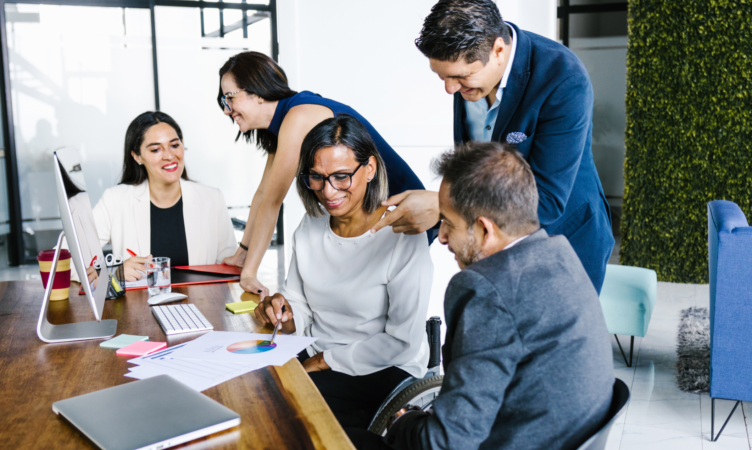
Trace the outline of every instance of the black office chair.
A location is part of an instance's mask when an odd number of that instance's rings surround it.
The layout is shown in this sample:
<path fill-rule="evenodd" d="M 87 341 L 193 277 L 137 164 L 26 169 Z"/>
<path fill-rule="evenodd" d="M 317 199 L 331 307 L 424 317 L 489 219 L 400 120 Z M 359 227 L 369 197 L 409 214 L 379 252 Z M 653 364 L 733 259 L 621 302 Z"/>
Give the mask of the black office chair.
<path fill-rule="evenodd" d="M 444 376 L 440 374 L 441 352 L 440 329 L 441 321 L 439 317 L 433 316 L 426 323 L 426 328 L 429 344 L 429 354 L 428 371 L 423 378 L 409 377 L 399 384 L 382 403 L 370 424 L 368 430 L 379 435 L 385 435 L 387 422 L 393 416 L 402 408 L 410 406 L 418 406 L 425 411 L 439 394 Z"/>
<path fill-rule="evenodd" d="M 604 450 L 606 445 L 611 428 L 616 419 L 623 411 L 625 406 L 628 402 L 630 397 L 629 389 L 623 381 L 617 378 L 614 383 L 612 400 L 605 423 L 601 428 L 582 445 L 577 450 Z"/>

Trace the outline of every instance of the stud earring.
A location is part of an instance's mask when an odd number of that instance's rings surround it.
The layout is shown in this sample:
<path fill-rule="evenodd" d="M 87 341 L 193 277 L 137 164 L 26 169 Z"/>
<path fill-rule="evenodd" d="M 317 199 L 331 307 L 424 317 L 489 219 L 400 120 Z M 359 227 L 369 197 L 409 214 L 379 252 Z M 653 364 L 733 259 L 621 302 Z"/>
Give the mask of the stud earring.
<path fill-rule="evenodd" d="M 259 98 L 259 99 L 258 103 L 261 104 L 262 104 L 264 100 L 262 99 L 264 98 Z"/>
<path fill-rule="evenodd" d="M 137 162 L 140 167 L 142 164 L 141 162 Z"/>

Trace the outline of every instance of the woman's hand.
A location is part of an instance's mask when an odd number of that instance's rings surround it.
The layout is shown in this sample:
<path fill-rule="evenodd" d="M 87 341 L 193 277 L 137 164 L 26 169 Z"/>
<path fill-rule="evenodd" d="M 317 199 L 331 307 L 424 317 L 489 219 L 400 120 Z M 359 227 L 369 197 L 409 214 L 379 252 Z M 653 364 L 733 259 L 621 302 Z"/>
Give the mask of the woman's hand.
<path fill-rule="evenodd" d="M 244 264 L 247 253 L 248 252 L 240 247 L 238 247 L 234 255 L 227 257 L 223 259 L 223 264 L 242 268 Z"/>
<path fill-rule="evenodd" d="M 247 274 L 245 270 L 241 274 L 240 282 L 240 286 L 247 292 L 258 295 L 262 299 L 266 298 L 269 294 L 269 290 L 264 285 L 260 283 L 255 274 Z"/>
<path fill-rule="evenodd" d="M 87 268 L 87 273 L 88 281 L 92 289 L 96 289 L 98 279 L 98 275 L 97 270 L 95 267 L 91 266 L 92 267 Z"/>
<path fill-rule="evenodd" d="M 314 372 L 326 370 L 330 370 L 330 368 L 326 362 L 323 357 L 323 353 L 318 353 L 312 357 L 307 359 L 303 364 L 303 368 L 308 372 Z"/>
<path fill-rule="evenodd" d="M 255 309 L 255 316 L 262 325 L 270 325 L 275 326 L 279 320 L 282 324 L 280 329 L 287 334 L 291 334 L 295 332 L 296 328 L 293 319 L 293 311 L 290 305 L 281 293 L 277 293 L 273 296 L 267 296 Z M 283 306 L 286 308 L 284 313 L 281 311 Z"/>
<path fill-rule="evenodd" d="M 124 263 L 124 270 L 125 280 L 129 282 L 134 282 L 142 279 L 146 273 L 145 262 L 148 259 L 152 257 L 151 253 L 149 256 L 143 257 L 135 256 L 127 259 Z"/>

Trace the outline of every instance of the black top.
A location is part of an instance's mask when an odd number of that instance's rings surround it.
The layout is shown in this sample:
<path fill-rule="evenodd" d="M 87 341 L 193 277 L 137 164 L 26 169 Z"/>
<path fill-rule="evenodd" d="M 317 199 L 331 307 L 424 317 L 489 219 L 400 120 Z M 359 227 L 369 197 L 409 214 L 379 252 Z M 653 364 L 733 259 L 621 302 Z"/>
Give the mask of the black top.
<path fill-rule="evenodd" d="M 162 209 L 151 203 L 150 211 L 151 241 L 151 254 L 155 257 L 170 257 L 170 267 L 189 265 L 187 242 L 183 212 L 182 196 L 179 201 L 170 208 Z"/>

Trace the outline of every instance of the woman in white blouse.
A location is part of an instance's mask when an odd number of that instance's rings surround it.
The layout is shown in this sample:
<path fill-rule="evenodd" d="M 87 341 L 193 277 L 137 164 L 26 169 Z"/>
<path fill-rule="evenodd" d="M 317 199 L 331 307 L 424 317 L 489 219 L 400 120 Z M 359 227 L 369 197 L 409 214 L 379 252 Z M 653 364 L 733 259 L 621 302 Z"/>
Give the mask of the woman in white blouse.
<path fill-rule="evenodd" d="M 422 377 L 426 372 L 428 349 L 425 327 L 433 270 L 425 233 L 417 235 L 394 234 L 390 228 L 371 233 L 370 229 L 387 211 L 380 203 L 387 198 L 387 179 L 384 164 L 366 129 L 353 117 L 343 114 L 322 122 L 309 132 L 302 144 L 296 187 L 308 212 L 293 236 L 293 254 L 288 277 L 281 292 L 265 299 L 255 312 L 259 322 L 275 325 L 280 319 L 282 332 L 319 338 L 298 357 L 342 425 L 365 428 L 383 400 L 407 376 Z"/>
<path fill-rule="evenodd" d="M 237 247 L 231 222 L 221 190 L 189 181 L 184 163 L 183 134 L 177 123 L 167 114 L 157 111 L 142 113 L 132 121 L 126 132 L 124 153 L 123 174 L 119 184 L 106 190 L 93 210 L 98 236 L 102 246 L 111 241 L 113 254 L 124 256 L 126 281 L 137 281 L 143 277 L 145 259 L 153 255 L 171 257 L 171 266 L 214 264 L 221 263 L 224 258 L 233 254 Z M 131 256 L 129 250 L 134 252 L 137 256 Z"/>

